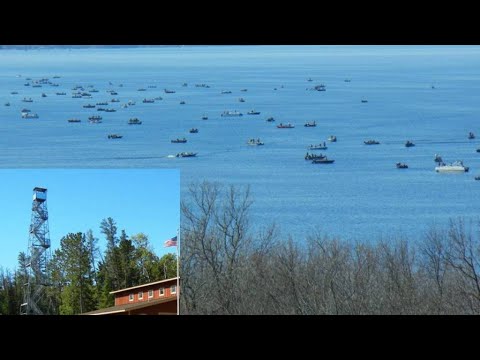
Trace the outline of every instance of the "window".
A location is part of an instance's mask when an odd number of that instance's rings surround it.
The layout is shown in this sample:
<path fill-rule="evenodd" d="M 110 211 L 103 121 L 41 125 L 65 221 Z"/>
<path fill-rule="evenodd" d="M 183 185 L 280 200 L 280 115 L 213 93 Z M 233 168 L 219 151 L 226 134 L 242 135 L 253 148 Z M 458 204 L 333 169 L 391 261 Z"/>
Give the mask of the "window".
<path fill-rule="evenodd" d="M 141 300 L 143 299 L 143 292 L 139 292 L 138 295 L 138 299 Z"/>
<path fill-rule="evenodd" d="M 134 301 L 134 294 L 129 294 L 129 301 Z"/>
<path fill-rule="evenodd" d="M 159 296 L 164 296 L 165 295 L 164 288 L 163 287 L 159 289 Z"/>
<path fill-rule="evenodd" d="M 153 290 L 149 290 L 148 293 L 148 298 L 153 298 Z"/>
<path fill-rule="evenodd" d="M 171 294 L 176 294 L 176 285 L 172 285 L 171 288 Z"/>

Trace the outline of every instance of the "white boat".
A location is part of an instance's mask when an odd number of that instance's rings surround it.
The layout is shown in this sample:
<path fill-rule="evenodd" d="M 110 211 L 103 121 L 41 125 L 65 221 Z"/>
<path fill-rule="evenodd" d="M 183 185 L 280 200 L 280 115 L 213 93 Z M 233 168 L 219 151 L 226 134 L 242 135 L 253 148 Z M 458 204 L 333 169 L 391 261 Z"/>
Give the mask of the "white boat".
<path fill-rule="evenodd" d="M 435 171 L 438 172 L 468 172 L 469 168 L 464 166 L 462 161 L 457 161 L 450 164 L 446 164 L 442 163 L 439 166 L 435 167 Z"/>

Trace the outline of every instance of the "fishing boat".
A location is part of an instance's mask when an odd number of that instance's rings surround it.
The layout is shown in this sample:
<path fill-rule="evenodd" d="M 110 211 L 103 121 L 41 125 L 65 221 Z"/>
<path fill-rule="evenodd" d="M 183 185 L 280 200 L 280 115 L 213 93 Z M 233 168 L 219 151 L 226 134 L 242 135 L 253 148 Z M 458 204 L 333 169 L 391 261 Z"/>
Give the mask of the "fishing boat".
<path fill-rule="evenodd" d="M 272 117 L 270 117 L 265 120 L 268 122 L 273 122 L 276 120 Z"/>
<path fill-rule="evenodd" d="M 468 137 L 468 139 L 475 139 L 475 136 L 473 132 L 469 132 Z"/>
<path fill-rule="evenodd" d="M 74 118 L 72 119 L 71 119 L 66 120 L 70 123 L 79 123 L 82 121 L 79 119 Z"/>
<path fill-rule="evenodd" d="M 307 152 L 305 156 L 305 160 L 307 160 L 322 159 L 326 158 L 326 156 L 322 154 L 313 154 L 313 153 L 311 154 Z"/>
<path fill-rule="evenodd" d="M 364 99 L 363 100 L 362 98 L 361 103 L 368 103 L 368 100 Z"/>
<path fill-rule="evenodd" d="M 187 103 L 185 101 L 181 101 L 180 104 L 183 105 Z"/>
<path fill-rule="evenodd" d="M 191 128 L 189 131 L 189 133 L 198 133 L 198 129 L 196 128 Z"/>
<path fill-rule="evenodd" d="M 277 128 L 282 129 L 287 129 L 294 128 L 295 126 L 289 123 L 287 124 L 279 123 L 281 124 L 277 125 Z"/>
<path fill-rule="evenodd" d="M 87 104 L 82 106 L 84 107 L 82 108 L 94 108 L 97 106 L 92 104 Z"/>
<path fill-rule="evenodd" d="M 34 113 L 23 113 L 22 116 L 22 118 L 27 119 L 37 119 L 39 117 L 38 114 Z"/>
<path fill-rule="evenodd" d="M 331 142 L 335 142 L 337 141 L 337 137 L 332 135 L 330 136 L 329 136 L 327 140 Z"/>
<path fill-rule="evenodd" d="M 315 145 L 311 145 L 306 149 L 311 150 L 327 150 L 328 148 L 325 143 L 325 142 L 322 144 Z"/>
<path fill-rule="evenodd" d="M 263 143 L 259 138 L 257 139 L 252 138 L 247 141 L 248 146 L 249 145 L 254 146 L 259 146 L 264 145 L 264 141 Z"/>
<path fill-rule="evenodd" d="M 43 92 L 41 96 L 43 97 L 43 98 L 48 96 L 44 93 Z"/>
<path fill-rule="evenodd" d="M 408 165 L 404 163 L 398 162 L 396 164 L 396 168 L 401 169 L 407 169 L 408 167 Z"/>
<path fill-rule="evenodd" d="M 22 102 L 33 102 L 32 98 L 25 98 L 25 96 L 22 100 Z"/>
<path fill-rule="evenodd" d="M 3 105 L 8 106 L 12 105 L 8 102 L 7 102 Z"/>
<path fill-rule="evenodd" d="M 363 142 L 365 143 L 363 144 L 368 145 L 377 145 L 381 143 L 375 140 L 367 140 Z"/>
<path fill-rule="evenodd" d="M 255 110 L 251 110 L 246 114 L 251 115 L 259 115 L 260 113 L 260 112 Z"/>
<path fill-rule="evenodd" d="M 319 159 L 313 159 L 312 162 L 314 164 L 330 164 L 334 163 L 335 160 L 329 159 L 326 157 Z"/>
<path fill-rule="evenodd" d="M 207 115 L 203 115 L 202 118 L 202 120 L 208 120 L 208 116 Z"/>
<path fill-rule="evenodd" d="M 455 161 L 454 163 L 448 164 L 442 163 L 438 165 L 440 166 L 435 167 L 435 171 L 438 172 L 467 172 L 469 171 L 469 167 L 464 166 L 462 161 Z"/>
<path fill-rule="evenodd" d="M 240 101 L 238 102 L 242 102 L 242 103 L 246 101 L 244 100 L 246 99 L 242 98 L 237 99 Z"/>
<path fill-rule="evenodd" d="M 168 94 L 174 93 L 177 91 L 174 90 L 164 89 L 164 92 Z"/>
<path fill-rule="evenodd" d="M 178 153 L 177 152 L 176 157 L 194 157 L 198 154 L 197 153 L 189 152 L 180 152 L 182 153 Z"/>
<path fill-rule="evenodd" d="M 412 147 L 416 145 L 412 142 L 410 140 L 409 142 L 408 140 L 405 144 L 405 147 Z"/>
<path fill-rule="evenodd" d="M 187 141 L 187 139 L 185 138 L 179 139 L 181 138 L 179 138 L 171 140 L 171 143 L 186 143 Z"/>
<path fill-rule="evenodd" d="M 153 99 L 146 99 L 146 98 L 141 102 L 146 103 L 153 103 L 156 101 Z"/>
<path fill-rule="evenodd" d="M 304 127 L 316 127 L 316 122 L 314 121 L 310 122 L 306 122 L 304 125 Z"/>
<path fill-rule="evenodd" d="M 142 124 L 142 120 L 141 122 L 138 118 L 131 118 L 130 120 L 129 118 L 128 124 L 131 125 L 138 125 Z"/>
<path fill-rule="evenodd" d="M 120 139 L 124 136 L 121 135 L 115 134 L 110 134 L 106 137 L 108 137 L 108 139 Z"/>
<path fill-rule="evenodd" d="M 242 116 L 244 115 L 240 112 L 236 111 L 225 111 L 220 115 L 223 117 L 237 117 Z"/>

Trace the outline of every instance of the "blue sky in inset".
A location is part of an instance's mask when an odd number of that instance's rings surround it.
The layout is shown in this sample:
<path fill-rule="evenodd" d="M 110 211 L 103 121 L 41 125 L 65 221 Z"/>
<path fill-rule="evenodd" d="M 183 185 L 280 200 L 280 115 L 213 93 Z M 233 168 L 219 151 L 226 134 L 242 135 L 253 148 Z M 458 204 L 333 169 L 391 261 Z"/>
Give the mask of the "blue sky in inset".
<path fill-rule="evenodd" d="M 180 222 L 180 172 L 176 169 L 9 169 L 0 171 L 0 267 L 12 270 L 17 266 L 17 258 L 20 251 L 27 252 L 33 192 L 34 187 L 47 187 L 47 205 L 49 213 L 49 223 L 52 254 L 59 246 L 61 238 L 71 232 L 85 232 L 90 229 L 99 240 L 99 244 L 103 253 L 106 242 L 100 230 L 100 224 L 103 218 L 111 217 L 117 222 L 118 236 L 123 228 L 130 237 L 141 232 L 148 236 L 156 254 L 162 256 L 167 253 L 176 253 L 176 247 L 164 248 L 164 241 L 176 235 Z"/>

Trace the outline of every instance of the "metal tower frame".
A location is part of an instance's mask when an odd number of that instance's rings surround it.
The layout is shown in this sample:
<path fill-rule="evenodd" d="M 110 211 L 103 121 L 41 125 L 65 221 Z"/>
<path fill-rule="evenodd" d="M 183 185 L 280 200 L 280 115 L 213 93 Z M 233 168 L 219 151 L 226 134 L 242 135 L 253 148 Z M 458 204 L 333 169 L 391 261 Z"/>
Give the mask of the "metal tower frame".
<path fill-rule="evenodd" d="M 21 304 L 20 313 L 26 315 L 40 315 L 50 313 L 50 305 L 46 295 L 46 290 L 50 283 L 47 269 L 51 256 L 49 229 L 48 221 L 47 198 L 47 188 L 34 187 L 33 192 L 32 211 L 27 254 L 27 282 L 24 287 L 24 292 L 23 303 Z"/>

